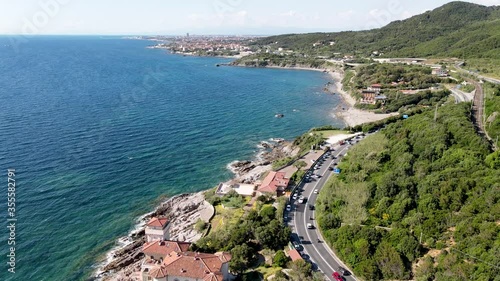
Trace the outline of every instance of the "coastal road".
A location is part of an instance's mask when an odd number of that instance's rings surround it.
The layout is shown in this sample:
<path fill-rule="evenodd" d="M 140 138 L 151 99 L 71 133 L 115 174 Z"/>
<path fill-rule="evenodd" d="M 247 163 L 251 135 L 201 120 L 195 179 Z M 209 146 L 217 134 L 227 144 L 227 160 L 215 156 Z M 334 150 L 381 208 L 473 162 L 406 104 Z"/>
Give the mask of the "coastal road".
<path fill-rule="evenodd" d="M 301 204 L 296 200 L 289 201 L 293 209 L 287 214 L 289 218 L 289 225 L 292 229 L 292 233 L 296 233 L 295 239 L 299 238 L 299 242 L 302 246 L 305 257 L 311 261 L 313 265 L 313 269 L 319 270 L 325 274 L 329 280 L 333 280 L 332 273 L 337 270 L 340 265 L 352 272 L 336 256 L 328 246 L 317 228 L 317 223 L 315 219 L 315 211 L 308 208 L 309 204 L 314 205 L 318 195 L 315 190 L 319 193 L 324 185 L 333 174 L 328 167 L 341 160 L 342 156 L 346 154 L 350 145 L 342 145 L 331 153 L 336 159 L 329 157 L 325 159 L 319 170 L 315 170 L 315 173 L 321 175 L 320 178 L 307 183 L 303 183 L 298 189 L 303 196 L 307 198 L 306 202 Z M 344 276 L 345 280 L 358 280 L 352 275 Z M 311 223 L 315 229 L 307 229 L 307 223 Z"/>
<path fill-rule="evenodd" d="M 455 65 L 457 69 L 463 72 L 467 73 L 476 77 L 482 80 L 487 81 L 494 84 L 500 84 L 500 80 L 494 78 L 481 75 L 478 74 L 478 73 L 464 69 L 462 67 L 464 63 L 465 62 L 460 62 Z"/>

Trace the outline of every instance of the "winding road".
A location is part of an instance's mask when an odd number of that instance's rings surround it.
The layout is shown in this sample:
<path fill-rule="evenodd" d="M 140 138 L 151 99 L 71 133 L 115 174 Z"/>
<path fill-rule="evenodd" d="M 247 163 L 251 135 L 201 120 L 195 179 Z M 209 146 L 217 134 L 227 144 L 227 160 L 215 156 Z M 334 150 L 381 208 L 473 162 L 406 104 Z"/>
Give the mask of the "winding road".
<path fill-rule="evenodd" d="M 332 273 L 337 270 L 339 266 L 343 267 L 352 272 L 333 252 L 323 239 L 320 232 L 317 228 L 317 223 L 314 219 L 315 215 L 315 211 L 308 208 L 309 205 L 314 205 L 318 195 L 315 190 L 319 193 L 324 185 L 334 173 L 327 168 L 335 162 L 340 161 L 341 155 L 345 155 L 349 149 L 349 145 L 344 145 L 337 148 L 331 155 L 338 159 L 332 159 L 332 157 L 326 157 L 320 168 L 314 172 L 322 176 L 318 179 L 314 180 L 310 182 L 301 184 L 296 192 L 308 199 L 304 203 L 300 203 L 296 200 L 291 199 L 290 204 L 292 206 L 291 211 L 286 213 L 288 224 L 291 228 L 295 240 L 301 244 L 303 256 L 313 264 L 313 269 L 319 270 L 325 274 L 329 280 L 336 280 L 332 277 Z M 344 276 L 345 280 L 357 280 L 354 275 Z M 314 227 L 313 229 L 307 229 L 307 223 L 311 223 Z"/>

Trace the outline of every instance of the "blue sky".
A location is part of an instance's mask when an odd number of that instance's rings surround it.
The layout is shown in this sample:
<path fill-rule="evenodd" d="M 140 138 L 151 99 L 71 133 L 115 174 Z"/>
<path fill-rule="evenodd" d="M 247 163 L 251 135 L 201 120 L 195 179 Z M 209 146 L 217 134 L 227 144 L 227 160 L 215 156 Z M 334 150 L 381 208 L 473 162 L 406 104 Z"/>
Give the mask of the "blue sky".
<path fill-rule="evenodd" d="M 297 1 L 289 0 L 190 0 L 182 1 L 160 0 L 0 0 L 0 34 L 149 34 L 184 34 L 188 31 L 192 34 L 274 34 L 299 32 L 357 30 L 380 27 L 392 21 L 406 18 L 440 6 L 451 1 L 445 0 L 421 0 L 417 1 L 403 0 L 352 0 L 348 1 L 320 0 Z M 471 0 L 470 2 L 486 5 L 500 5 L 500 0 Z"/>

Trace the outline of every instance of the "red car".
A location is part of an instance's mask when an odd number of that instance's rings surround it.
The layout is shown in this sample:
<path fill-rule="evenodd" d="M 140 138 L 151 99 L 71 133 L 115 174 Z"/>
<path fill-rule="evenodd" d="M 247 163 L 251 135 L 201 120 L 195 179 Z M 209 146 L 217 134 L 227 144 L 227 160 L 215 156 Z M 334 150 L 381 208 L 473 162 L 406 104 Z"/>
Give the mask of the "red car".
<path fill-rule="evenodd" d="M 337 281 L 344 281 L 343 277 L 337 272 L 333 272 L 332 277 Z"/>

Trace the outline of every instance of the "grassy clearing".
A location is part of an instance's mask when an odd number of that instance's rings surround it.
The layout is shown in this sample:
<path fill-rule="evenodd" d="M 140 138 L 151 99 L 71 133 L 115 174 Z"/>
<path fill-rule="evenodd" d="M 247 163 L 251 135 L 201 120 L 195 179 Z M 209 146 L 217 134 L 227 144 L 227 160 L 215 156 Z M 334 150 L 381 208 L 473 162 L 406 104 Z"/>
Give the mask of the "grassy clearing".
<path fill-rule="evenodd" d="M 264 276 L 264 280 L 265 280 L 272 275 L 273 275 L 282 270 L 282 268 L 280 267 L 271 267 L 261 266 L 259 267 L 255 270 L 259 272 Z"/>
<path fill-rule="evenodd" d="M 472 71 L 478 71 L 480 75 L 482 75 L 494 78 L 500 79 L 500 60 L 498 59 L 467 59 L 465 68 Z"/>
<path fill-rule="evenodd" d="M 339 130 L 326 130 L 324 131 L 319 131 L 316 133 L 321 133 L 324 138 L 328 138 L 334 136 L 344 134 L 349 134 L 349 131 Z"/>
<path fill-rule="evenodd" d="M 212 228 L 213 231 L 217 231 L 221 228 L 226 228 L 226 226 L 230 225 L 237 224 L 240 218 L 244 215 L 245 211 L 244 210 L 240 208 L 236 209 L 229 209 L 225 208 L 221 205 L 217 205 L 215 208 L 216 212 L 216 214 L 212 220 L 211 222 Z"/>

